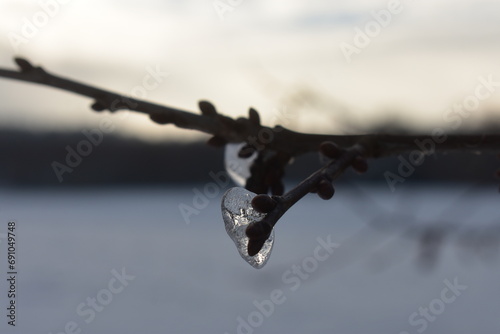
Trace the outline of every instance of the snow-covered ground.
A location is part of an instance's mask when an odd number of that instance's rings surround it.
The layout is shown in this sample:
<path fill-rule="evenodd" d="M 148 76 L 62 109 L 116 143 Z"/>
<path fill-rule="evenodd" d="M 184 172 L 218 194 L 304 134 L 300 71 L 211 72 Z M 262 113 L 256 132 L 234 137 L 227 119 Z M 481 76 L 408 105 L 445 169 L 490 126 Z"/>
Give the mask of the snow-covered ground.
<path fill-rule="evenodd" d="M 290 333 L 500 333 L 500 273 L 497 247 L 470 248 L 472 240 L 476 246 L 494 243 L 497 233 L 488 227 L 498 223 L 500 197 L 495 187 L 480 189 L 462 186 L 450 188 L 403 185 L 394 194 L 384 187 L 339 187 L 333 201 L 322 201 L 310 195 L 289 211 L 276 226 L 276 242 L 270 260 L 262 270 L 256 270 L 242 260 L 224 229 L 219 204 L 221 193 L 207 203 L 186 223 L 179 210 L 179 204 L 193 205 L 194 191 L 190 188 L 169 189 L 29 190 L 1 190 L 0 196 L 0 306 L 0 333 Z M 7 274 L 5 233 L 10 220 L 16 220 L 17 262 L 16 328 L 7 325 Z M 439 249 L 436 235 L 427 235 L 428 243 L 440 252 L 437 261 L 418 247 L 418 241 L 428 223 L 442 228 L 451 234 L 441 235 L 444 247 Z M 428 262 L 421 261 L 426 253 Z"/>

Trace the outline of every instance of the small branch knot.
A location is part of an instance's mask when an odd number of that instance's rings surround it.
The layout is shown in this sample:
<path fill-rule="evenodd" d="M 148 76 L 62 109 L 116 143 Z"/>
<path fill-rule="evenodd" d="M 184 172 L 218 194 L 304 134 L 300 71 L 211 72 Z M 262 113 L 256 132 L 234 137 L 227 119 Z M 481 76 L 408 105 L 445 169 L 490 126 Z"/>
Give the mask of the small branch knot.
<path fill-rule="evenodd" d="M 198 104 L 200 110 L 203 115 L 208 116 L 215 116 L 218 114 L 216 109 L 214 105 L 211 102 L 203 100 L 201 101 L 199 101 Z"/>
<path fill-rule="evenodd" d="M 35 68 L 29 61 L 23 58 L 17 57 L 15 58 L 14 59 L 15 63 L 19 66 L 21 72 L 26 73 L 33 71 Z"/>

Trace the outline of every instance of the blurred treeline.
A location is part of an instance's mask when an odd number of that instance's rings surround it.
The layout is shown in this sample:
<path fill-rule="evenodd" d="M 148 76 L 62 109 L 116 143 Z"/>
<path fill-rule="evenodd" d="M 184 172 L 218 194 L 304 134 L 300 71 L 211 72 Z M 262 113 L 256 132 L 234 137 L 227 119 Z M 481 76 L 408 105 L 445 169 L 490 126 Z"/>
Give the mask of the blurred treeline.
<path fill-rule="evenodd" d="M 201 142 L 193 143 L 150 143 L 109 134 L 105 134 L 99 146 L 93 146 L 92 152 L 81 161 L 71 172 L 62 174 L 63 182 L 59 182 L 52 165 L 54 161 L 64 164 L 68 152 L 66 146 L 76 149 L 79 142 L 86 139 L 81 132 L 59 133 L 28 132 L 19 130 L 3 129 L 0 133 L 0 185 L 5 187 L 74 186 L 142 185 L 157 186 L 206 182 L 211 180 L 208 172 L 223 170 L 224 149 L 210 147 Z M 405 182 L 468 182 L 481 181 L 493 184 L 500 182 L 494 176 L 495 170 L 500 167 L 500 161 L 493 155 L 455 154 L 429 156 Z M 361 176 L 349 170 L 339 181 L 374 182 L 385 185 L 384 171 L 396 173 L 400 162 L 396 156 L 369 162 L 369 172 Z M 321 166 L 318 154 L 312 153 L 297 158 L 286 170 L 286 181 L 299 182 Z"/>

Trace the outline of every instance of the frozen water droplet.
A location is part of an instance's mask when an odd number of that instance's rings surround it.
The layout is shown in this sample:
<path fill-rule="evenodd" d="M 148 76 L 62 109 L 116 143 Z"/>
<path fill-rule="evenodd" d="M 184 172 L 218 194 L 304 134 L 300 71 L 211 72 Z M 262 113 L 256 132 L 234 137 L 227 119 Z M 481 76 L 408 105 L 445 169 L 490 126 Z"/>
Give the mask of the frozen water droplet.
<path fill-rule="evenodd" d="M 227 172 L 231 178 L 237 185 L 242 186 L 246 185 L 246 180 L 251 176 L 250 169 L 253 162 L 257 156 L 256 152 L 248 158 L 240 158 L 238 154 L 241 148 L 247 144 L 245 143 L 235 143 L 237 144 L 230 143 L 225 146 L 225 167 Z"/>
<path fill-rule="evenodd" d="M 248 225 L 253 222 L 259 221 L 265 217 L 265 215 L 254 210 L 251 204 L 252 198 L 257 195 L 243 188 L 235 187 L 228 190 L 224 195 L 222 199 L 222 214 L 226 231 L 235 244 L 242 258 L 255 268 L 260 269 L 266 264 L 270 255 L 274 241 L 274 229 L 264 244 L 261 250 L 254 256 L 249 256 L 247 250 L 249 240 L 245 232 Z"/>

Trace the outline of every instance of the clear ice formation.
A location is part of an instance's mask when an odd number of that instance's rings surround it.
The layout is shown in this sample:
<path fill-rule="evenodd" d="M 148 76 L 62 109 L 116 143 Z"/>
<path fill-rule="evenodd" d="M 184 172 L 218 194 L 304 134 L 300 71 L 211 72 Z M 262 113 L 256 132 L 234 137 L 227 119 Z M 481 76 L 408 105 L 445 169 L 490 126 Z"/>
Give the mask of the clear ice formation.
<path fill-rule="evenodd" d="M 222 214 L 226 231 L 235 244 L 241 256 L 244 260 L 255 268 L 260 269 L 266 264 L 270 256 L 274 241 L 274 229 L 270 236 L 265 242 L 261 250 L 254 256 L 249 256 L 247 250 L 249 240 L 245 233 L 247 225 L 253 222 L 261 220 L 265 215 L 254 210 L 251 204 L 252 198 L 257 195 L 243 188 L 237 187 L 233 187 L 226 192 L 223 197 L 221 206 L 222 210 Z"/>
<path fill-rule="evenodd" d="M 225 164 L 225 168 L 227 172 L 233 181 L 239 186 L 243 186 L 246 184 L 246 180 L 251 176 L 250 169 L 253 162 L 257 156 L 257 152 L 248 158 L 240 158 L 238 154 L 241 148 L 247 144 L 245 143 L 228 143 L 225 147 L 225 155 L 224 160 Z"/>

